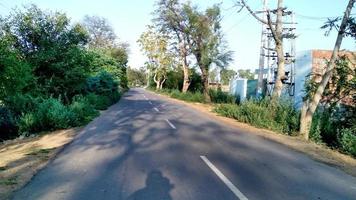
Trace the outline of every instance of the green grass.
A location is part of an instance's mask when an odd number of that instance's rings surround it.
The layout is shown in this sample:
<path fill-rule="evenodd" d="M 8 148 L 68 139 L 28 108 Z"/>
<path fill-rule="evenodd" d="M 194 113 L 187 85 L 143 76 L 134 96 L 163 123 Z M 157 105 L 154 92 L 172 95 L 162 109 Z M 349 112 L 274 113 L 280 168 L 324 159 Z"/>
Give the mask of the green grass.
<path fill-rule="evenodd" d="M 48 149 L 35 149 L 29 153 L 25 154 L 27 155 L 31 155 L 35 156 L 38 155 L 42 155 L 50 153 L 51 151 L 55 149 L 56 148 L 50 148 Z"/>
<path fill-rule="evenodd" d="M 180 92 L 182 91 L 176 90 L 163 89 L 161 90 L 154 90 L 154 92 L 155 92 L 167 95 L 173 98 L 185 101 L 191 102 L 206 103 L 204 96 L 201 92 L 191 92 L 189 91 L 185 93 Z M 215 90 L 211 89 L 210 88 L 209 93 L 212 103 L 235 103 L 236 99 L 237 98 L 227 93 L 220 90 Z"/>
<path fill-rule="evenodd" d="M 214 111 L 215 112 L 222 116 L 233 118 L 240 122 L 247 123 L 259 128 L 265 128 L 274 131 L 291 135 L 295 134 L 299 128 L 299 111 L 295 110 L 290 102 L 286 102 L 282 101 L 275 104 L 271 104 L 270 100 L 249 100 L 243 102 L 239 105 L 235 104 L 222 104 L 215 106 Z"/>
<path fill-rule="evenodd" d="M 15 176 L 16 177 L 12 177 L 2 180 L 0 180 L 0 185 L 8 185 L 6 186 L 12 185 L 16 185 L 17 183 L 17 177 Z"/>

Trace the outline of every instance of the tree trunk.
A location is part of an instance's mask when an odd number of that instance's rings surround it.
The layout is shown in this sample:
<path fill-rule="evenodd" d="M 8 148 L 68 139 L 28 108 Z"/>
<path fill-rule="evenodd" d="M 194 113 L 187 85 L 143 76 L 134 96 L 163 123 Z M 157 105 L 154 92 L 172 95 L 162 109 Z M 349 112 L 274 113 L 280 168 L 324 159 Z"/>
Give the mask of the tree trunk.
<path fill-rule="evenodd" d="M 202 76 L 203 92 L 204 98 L 207 103 L 210 103 L 211 101 L 211 99 L 209 93 L 209 86 L 208 75 L 208 71 L 206 70 L 202 70 Z"/>
<path fill-rule="evenodd" d="M 335 66 L 335 62 L 345 33 L 345 30 L 347 26 L 347 22 L 349 18 L 353 5 L 355 2 L 355 0 L 349 0 L 349 2 L 347 6 L 339 29 L 337 38 L 335 43 L 333 52 L 329 62 L 328 62 L 326 70 L 322 77 L 320 84 L 319 84 L 315 93 L 311 99 L 312 100 L 306 100 L 303 104 L 303 108 L 305 105 L 306 112 L 304 116 L 302 116 L 300 124 L 300 134 L 304 135 L 305 140 L 309 140 L 309 134 L 311 126 L 312 118 L 315 112 L 324 92 L 325 88 L 327 85 L 332 75 L 332 72 Z M 310 121 L 309 123 L 307 122 Z"/>
<path fill-rule="evenodd" d="M 308 99 L 303 105 L 301 110 L 300 123 L 300 132 L 304 133 L 303 135 L 305 140 L 307 140 L 309 139 L 309 135 L 311 127 L 312 119 L 313 114 L 309 112 L 308 111 Z"/>
<path fill-rule="evenodd" d="M 161 82 L 160 85 L 160 89 L 164 88 L 163 87 L 164 82 L 168 79 L 164 78 Z"/>
<path fill-rule="evenodd" d="M 186 45 L 184 41 L 183 41 L 181 42 L 180 43 L 180 55 L 182 60 L 183 76 L 183 81 L 182 92 L 185 93 L 186 93 L 188 89 L 190 84 L 189 75 L 189 66 L 187 62 L 187 52 Z"/>
<path fill-rule="evenodd" d="M 147 81 L 146 86 L 148 89 L 150 86 L 150 80 L 151 76 L 150 78 L 151 74 L 149 69 L 146 77 Z"/>
<path fill-rule="evenodd" d="M 157 75 L 156 73 L 155 73 L 153 78 L 155 83 L 156 83 L 156 90 L 159 90 L 160 88 L 160 80 L 158 80 L 156 79 Z"/>
<path fill-rule="evenodd" d="M 183 75 L 184 73 L 183 81 L 182 92 L 185 93 L 186 93 L 190 85 L 189 74 L 189 68 L 186 64 L 185 65 L 186 61 L 184 61 L 183 68 Z"/>
<path fill-rule="evenodd" d="M 283 16 L 283 0 L 278 0 L 277 12 L 275 29 L 276 30 L 271 32 L 274 34 L 275 46 L 276 44 L 275 48 L 277 55 L 277 75 L 275 81 L 275 85 L 273 91 L 272 98 L 273 100 L 277 100 L 281 95 L 283 87 L 282 77 L 286 76 L 285 75 L 285 60 L 283 48 L 283 24 L 282 20 Z M 270 16 L 268 17 L 270 22 L 271 20 Z M 272 30 L 273 26 L 272 28 L 270 24 L 270 27 Z"/>

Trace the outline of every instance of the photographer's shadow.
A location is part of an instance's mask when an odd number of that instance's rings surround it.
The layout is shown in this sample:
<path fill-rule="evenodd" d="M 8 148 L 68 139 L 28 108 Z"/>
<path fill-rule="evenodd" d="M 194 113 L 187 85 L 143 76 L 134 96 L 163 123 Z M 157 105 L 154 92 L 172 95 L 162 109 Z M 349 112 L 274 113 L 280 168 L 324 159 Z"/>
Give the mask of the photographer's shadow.
<path fill-rule="evenodd" d="M 174 186 L 174 185 L 170 183 L 169 179 L 163 176 L 162 174 L 163 173 L 158 170 L 152 170 L 148 175 L 146 180 L 146 184 L 144 188 L 138 190 L 129 196 L 127 200 L 172 200 L 172 198 L 170 194 L 170 190 L 172 190 Z"/>

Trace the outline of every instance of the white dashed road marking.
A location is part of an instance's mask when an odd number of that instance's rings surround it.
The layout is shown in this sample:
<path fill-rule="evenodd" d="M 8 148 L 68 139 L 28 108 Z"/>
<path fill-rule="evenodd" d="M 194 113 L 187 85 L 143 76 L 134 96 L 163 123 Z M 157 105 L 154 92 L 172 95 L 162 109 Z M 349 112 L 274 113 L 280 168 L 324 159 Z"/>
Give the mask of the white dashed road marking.
<path fill-rule="evenodd" d="M 200 156 L 200 157 L 209 167 L 225 184 L 240 200 L 248 200 L 246 196 L 234 185 L 233 184 L 228 178 L 226 178 L 224 174 L 209 161 L 206 156 Z"/>
<path fill-rule="evenodd" d="M 170 125 L 172 129 L 176 129 L 176 127 L 167 119 L 166 118 L 166 122 Z"/>

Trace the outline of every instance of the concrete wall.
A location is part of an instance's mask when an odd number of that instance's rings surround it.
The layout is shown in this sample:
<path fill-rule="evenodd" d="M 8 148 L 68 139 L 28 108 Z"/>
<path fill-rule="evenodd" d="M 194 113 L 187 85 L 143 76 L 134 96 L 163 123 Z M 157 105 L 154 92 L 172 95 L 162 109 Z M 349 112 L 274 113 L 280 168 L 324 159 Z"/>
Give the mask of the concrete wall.
<path fill-rule="evenodd" d="M 239 96 L 240 97 L 240 101 L 242 101 L 246 99 L 247 91 L 247 79 L 243 79 L 237 78 L 239 79 L 232 79 L 230 82 L 230 88 L 229 93 L 235 96 Z"/>

